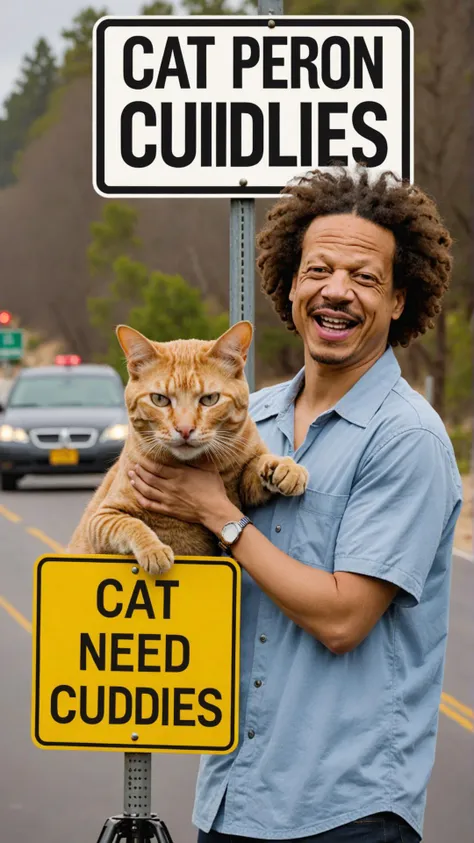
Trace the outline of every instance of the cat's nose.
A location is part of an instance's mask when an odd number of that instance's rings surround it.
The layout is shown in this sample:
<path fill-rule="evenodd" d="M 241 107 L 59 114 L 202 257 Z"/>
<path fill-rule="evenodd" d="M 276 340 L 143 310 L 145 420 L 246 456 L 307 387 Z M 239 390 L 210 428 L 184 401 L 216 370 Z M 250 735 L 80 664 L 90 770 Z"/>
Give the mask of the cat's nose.
<path fill-rule="evenodd" d="M 175 426 L 175 428 L 180 434 L 184 440 L 188 440 L 192 432 L 194 432 L 195 428 L 195 427 L 181 425 L 179 426 Z"/>

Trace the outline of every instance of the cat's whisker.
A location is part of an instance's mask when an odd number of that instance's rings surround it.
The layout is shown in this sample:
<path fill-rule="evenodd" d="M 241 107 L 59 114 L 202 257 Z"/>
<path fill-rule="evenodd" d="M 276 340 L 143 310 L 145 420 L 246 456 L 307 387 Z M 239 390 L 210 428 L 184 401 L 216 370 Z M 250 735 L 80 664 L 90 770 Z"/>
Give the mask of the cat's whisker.
<path fill-rule="evenodd" d="M 240 446 L 247 443 L 247 441 L 245 437 L 238 435 L 234 435 L 225 431 L 220 431 L 215 435 L 214 441 L 218 441 L 220 443 L 231 446 L 237 450 L 241 450 Z"/>
<path fill-rule="evenodd" d="M 235 443 L 230 441 L 217 440 L 217 444 L 219 448 L 221 448 L 226 452 L 230 454 L 241 455 L 242 453 L 242 449 L 239 445 L 239 443 Z"/>
<path fill-rule="evenodd" d="M 244 435 L 234 431 L 223 429 L 219 429 L 216 434 L 216 438 L 217 437 L 227 438 L 232 441 L 237 441 L 246 442 L 247 438 Z"/>
<path fill-rule="evenodd" d="M 224 438 L 216 437 L 215 441 L 220 445 L 224 447 L 229 449 L 237 454 L 243 455 L 242 454 L 245 450 L 246 440 L 240 440 L 236 441 L 232 438 Z"/>
<path fill-rule="evenodd" d="M 162 454 L 163 447 L 153 434 L 141 437 L 142 441 L 146 447 L 146 456 L 153 461 Z"/>
<path fill-rule="evenodd" d="M 232 444 L 229 442 L 224 442 L 217 437 L 215 437 L 209 444 L 207 451 L 213 461 L 225 465 L 230 465 L 238 463 L 241 451 L 236 444 Z"/>

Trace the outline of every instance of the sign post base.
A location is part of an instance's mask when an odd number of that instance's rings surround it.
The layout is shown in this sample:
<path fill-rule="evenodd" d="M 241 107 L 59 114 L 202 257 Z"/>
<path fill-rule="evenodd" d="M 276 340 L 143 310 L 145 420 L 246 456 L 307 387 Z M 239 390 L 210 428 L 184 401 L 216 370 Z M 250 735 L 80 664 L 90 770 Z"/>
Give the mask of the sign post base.
<path fill-rule="evenodd" d="M 151 753 L 125 753 L 124 760 L 124 813 L 107 819 L 99 836 L 97 843 L 152 843 L 156 841 L 160 843 L 174 843 L 165 824 L 157 815 L 150 812 L 151 802 Z"/>

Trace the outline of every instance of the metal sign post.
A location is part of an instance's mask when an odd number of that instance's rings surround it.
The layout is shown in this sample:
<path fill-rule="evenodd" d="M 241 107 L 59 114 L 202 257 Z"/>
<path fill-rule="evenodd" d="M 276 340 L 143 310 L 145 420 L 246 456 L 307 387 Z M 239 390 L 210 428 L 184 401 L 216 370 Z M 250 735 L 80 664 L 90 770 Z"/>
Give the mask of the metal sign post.
<path fill-rule="evenodd" d="M 164 822 L 150 812 L 151 804 L 151 753 L 125 753 L 124 780 L 124 807 L 122 815 L 108 818 L 96 843 L 150 843 L 155 840 L 161 843 L 174 843 Z"/>
<path fill-rule="evenodd" d="M 230 313 L 230 325 L 245 319 L 254 325 L 255 295 L 255 199 L 230 199 L 230 287 L 229 291 Z M 255 388 L 255 339 L 249 350 L 245 369 L 250 391 L 253 392 Z"/>
<path fill-rule="evenodd" d="M 230 311 L 230 325 L 242 320 L 247 320 L 254 324 L 255 312 L 255 199 L 231 199 L 230 204 L 230 287 L 229 291 Z M 283 0 L 258 0 L 258 15 L 283 15 Z M 250 392 L 255 391 L 255 339 L 249 351 L 245 370 Z M 241 186 L 245 186 L 244 179 Z"/>

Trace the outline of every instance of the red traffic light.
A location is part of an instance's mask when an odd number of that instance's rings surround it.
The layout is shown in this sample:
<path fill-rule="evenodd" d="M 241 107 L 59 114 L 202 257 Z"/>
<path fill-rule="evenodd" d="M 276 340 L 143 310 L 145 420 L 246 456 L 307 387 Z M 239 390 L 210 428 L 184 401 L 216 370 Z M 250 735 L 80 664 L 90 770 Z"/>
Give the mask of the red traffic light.
<path fill-rule="evenodd" d="M 5 326 L 10 324 L 12 318 L 11 314 L 7 311 L 0 311 L 0 324 L 1 326 Z"/>

